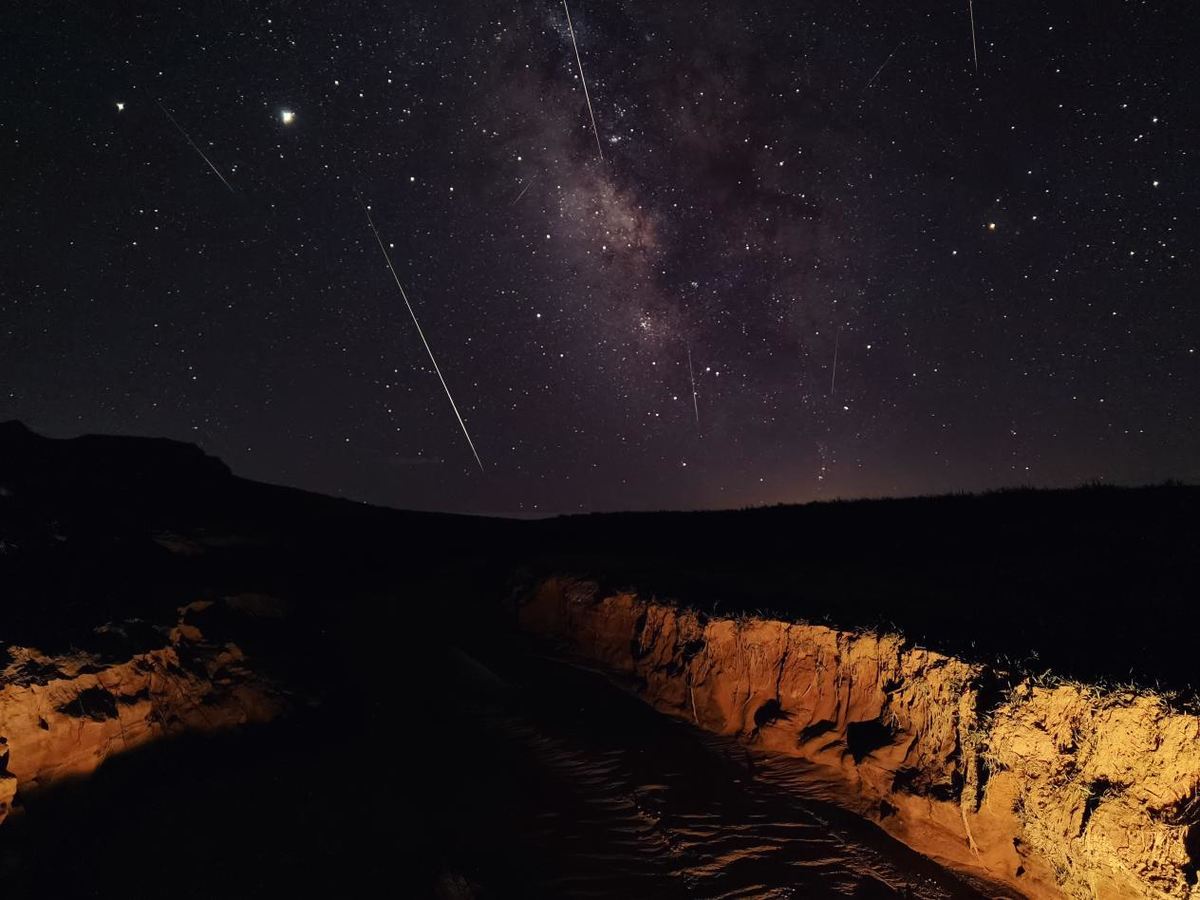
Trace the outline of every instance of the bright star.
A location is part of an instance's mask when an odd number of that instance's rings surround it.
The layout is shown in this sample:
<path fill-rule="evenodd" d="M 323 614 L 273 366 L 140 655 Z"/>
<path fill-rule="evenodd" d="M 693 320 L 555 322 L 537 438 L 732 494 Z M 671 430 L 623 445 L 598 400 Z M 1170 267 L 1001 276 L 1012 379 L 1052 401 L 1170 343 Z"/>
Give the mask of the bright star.
<path fill-rule="evenodd" d="M 281 113 L 280 116 L 282 124 L 289 125 L 293 123 L 296 115 L 293 111 L 284 109 Z"/>
<path fill-rule="evenodd" d="M 124 110 L 125 106 L 124 102 L 116 102 L 116 108 L 119 113 Z"/>

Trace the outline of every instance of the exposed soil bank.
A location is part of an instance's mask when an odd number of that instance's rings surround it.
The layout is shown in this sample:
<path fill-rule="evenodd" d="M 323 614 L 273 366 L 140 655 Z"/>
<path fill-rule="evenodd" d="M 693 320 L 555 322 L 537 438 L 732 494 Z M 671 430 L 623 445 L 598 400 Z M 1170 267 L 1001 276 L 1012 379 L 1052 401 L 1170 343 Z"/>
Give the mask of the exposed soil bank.
<path fill-rule="evenodd" d="M 208 643 L 199 626 L 211 603 L 195 603 L 181 609 L 178 623 L 171 629 L 155 630 L 138 623 L 98 628 L 98 638 L 108 638 L 106 652 L 79 652 L 48 657 L 35 649 L 9 646 L 2 654 L 0 676 L 0 823 L 9 813 L 18 791 L 23 796 L 68 779 L 89 775 L 107 759 L 166 736 L 188 732 L 210 732 L 253 721 L 271 719 L 280 707 L 276 695 L 253 673 L 237 645 Z"/>
<path fill-rule="evenodd" d="M 847 802 L 898 839 L 941 863 L 1032 898 L 1200 898 L 1196 885 L 1200 832 L 1200 718 L 1172 711 L 1161 699 L 1143 694 L 1105 694 L 1075 683 L 1044 687 L 1026 681 L 1007 691 L 995 689 L 1002 679 L 992 669 L 914 646 L 899 636 L 840 632 L 827 627 L 753 618 L 716 618 L 628 594 L 604 596 L 593 583 L 548 578 L 519 605 L 521 628 L 565 643 L 575 654 L 632 678 L 635 691 L 657 708 L 708 730 L 816 763 L 841 781 Z"/>

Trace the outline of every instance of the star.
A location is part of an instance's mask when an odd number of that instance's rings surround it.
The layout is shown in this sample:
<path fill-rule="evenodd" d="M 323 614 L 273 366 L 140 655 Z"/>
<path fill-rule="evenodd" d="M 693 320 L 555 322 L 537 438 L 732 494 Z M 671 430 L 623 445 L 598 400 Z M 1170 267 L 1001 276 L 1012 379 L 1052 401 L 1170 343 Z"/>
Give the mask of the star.
<path fill-rule="evenodd" d="M 45 416 L 92 430 L 142 429 L 192 439 L 194 423 L 236 469 L 254 446 L 253 472 L 308 472 L 314 485 L 342 488 L 361 464 L 369 500 L 445 510 L 544 511 L 809 500 L 813 474 L 836 451 L 854 450 L 824 475 L 827 496 L 1000 485 L 1024 469 L 992 446 L 993 409 L 1036 414 L 1044 425 L 1020 451 L 1041 454 L 1038 484 L 1190 473 L 1195 422 L 1174 414 L 1188 407 L 1181 365 L 1200 360 L 1200 343 L 1172 312 L 1187 304 L 1185 249 L 1200 239 L 1179 188 L 1190 160 L 1177 152 L 1179 99 L 1163 92 L 1148 58 L 1181 51 L 1172 28 L 1159 18 L 1141 20 L 1148 57 L 1120 58 L 1120 46 L 1088 49 L 1085 36 L 1055 21 L 1055 93 L 1033 117 L 1012 119 L 1006 109 L 1046 87 L 1042 66 L 1011 66 L 998 81 L 959 81 L 969 17 L 921 22 L 929 46 L 954 46 L 948 58 L 894 35 L 875 35 L 851 83 L 839 67 L 844 44 L 858 40 L 857 25 L 818 15 L 801 70 L 789 60 L 790 5 L 711 4 L 718 12 L 689 18 L 687 4 L 650 4 L 635 25 L 613 4 L 546 4 L 533 57 L 519 49 L 528 42 L 508 24 L 435 16 L 410 35 L 416 57 L 401 65 L 386 5 L 369 5 L 348 29 L 339 9 L 326 3 L 305 30 L 331 35 L 302 73 L 291 53 L 262 52 L 298 37 L 250 3 L 187 21 L 189 39 L 211 51 L 183 56 L 161 74 L 158 49 L 179 24 L 165 13 L 124 34 L 115 63 L 93 53 L 88 16 L 67 17 L 52 47 L 19 47 L 14 62 L 39 72 L 37 89 L 72 97 L 81 78 L 96 86 L 88 152 L 56 153 L 55 103 L 28 104 L 19 136 L 30 188 L 15 199 L 22 213 L 82 202 L 81 217 L 109 224 L 104 191 L 70 192 L 80 183 L 139 178 L 196 213 L 186 229 L 172 227 L 173 207 L 112 221 L 121 254 L 77 242 L 60 266 L 30 228 L 16 236 L 26 326 L 38 341 L 0 343 L 24 376 L 0 390 L 4 415 L 29 414 L 45 378 L 73 379 Z M 482 477 L 367 223 L 353 212 L 358 190 L 373 195 L 372 214 L 470 435 L 497 474 Z M 1112 413 L 1114 440 L 1124 423 L 1179 437 L 1144 445 L 1144 460 L 1110 443 L 1090 414 L 1059 416 L 1060 385 Z M 261 373 L 229 366 L 220 379 L 193 380 L 181 352 L 212 361 L 211 327 L 233 331 L 234 351 L 275 354 Z M 72 322 L 103 307 L 139 326 L 108 331 L 61 374 Z M 1044 126 L 1086 121 L 1091 169 L 1114 178 L 1072 179 L 1079 144 Z M 1121 348 L 1115 363 L 1162 362 L 1152 379 L 1120 380 L 1094 353 Z M 1017 311 L 1034 309 L 1048 346 L 1066 348 L 1050 366 L 1026 339 Z M 333 378 L 314 395 L 286 374 L 290 359 L 308 359 Z M 91 268 L 137 261 L 137 282 L 94 279 L 95 290 L 75 290 Z M 916 362 L 956 347 L 952 381 L 970 389 L 923 383 L 945 377 Z M 418 472 L 391 468 L 422 444 L 451 464 Z M 717 40 L 726 73 L 697 72 L 687 58 Z M 137 108 L 119 126 L 96 103 L 133 90 Z M 891 128 L 922 91 L 931 128 Z M 457 76 L 463 42 L 500 42 L 473 58 L 466 89 Z M 167 404 L 153 373 L 171 372 L 193 393 Z M 139 365 L 108 368 L 96 384 L 89 358 L 108 352 Z M 313 455 L 295 466 L 287 434 L 302 435 Z M 237 393 L 274 411 L 261 417 L 238 414 Z M 836 127 L 845 103 L 863 115 L 847 130 Z M 349 323 L 341 340 L 326 340 L 328 321 Z M 937 134 L 952 134 L 959 152 L 945 154 Z M 780 115 L 780 102 L 801 103 L 804 115 Z M 1125 311 L 1150 303 L 1155 313 L 1133 319 Z"/>

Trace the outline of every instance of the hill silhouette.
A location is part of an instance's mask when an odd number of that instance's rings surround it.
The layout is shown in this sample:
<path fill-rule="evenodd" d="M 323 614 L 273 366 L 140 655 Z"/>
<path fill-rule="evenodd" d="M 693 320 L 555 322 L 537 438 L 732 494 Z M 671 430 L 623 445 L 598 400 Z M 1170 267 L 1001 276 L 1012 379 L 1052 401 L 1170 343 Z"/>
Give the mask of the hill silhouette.
<path fill-rule="evenodd" d="M 61 890 L 95 896 L 125 895 L 127 871 L 109 865 L 114 843 L 90 826 L 101 810 L 116 832 L 137 835 L 145 876 L 166 883 L 184 866 L 193 874 L 185 896 L 211 896 L 237 884 L 252 892 L 363 889 L 393 873 L 388 837 L 399 813 L 426 824 L 408 850 L 417 860 L 412 884 L 435 884 L 468 871 L 520 893 L 532 877 L 514 859 L 528 850 L 497 811 L 532 800 L 509 785 L 505 767 L 479 763 L 513 747 L 486 729 L 496 697 L 518 698 L 514 683 L 540 695 L 543 725 L 573 710 L 588 720 L 569 677 L 546 662 L 517 633 L 513 600 L 548 576 L 565 576 L 672 601 L 717 618 L 756 613 L 856 630 L 897 631 L 912 644 L 991 664 L 988 671 L 1062 676 L 1109 684 L 1132 681 L 1192 695 L 1195 635 L 1200 624 L 1200 489 L 1182 485 L 1005 491 L 983 495 L 838 502 L 730 511 L 606 514 L 511 520 L 391 510 L 245 480 L 194 446 L 173 441 L 94 436 L 54 441 L 12 422 L 0 424 L 0 668 L 37 682 L 61 659 L 70 660 L 80 688 L 106 666 L 124 666 L 193 628 L 188 610 L 204 608 L 194 652 L 201 663 L 235 644 L 252 661 L 258 684 L 281 685 L 290 712 L 281 722 L 211 738 L 177 738 L 123 755 L 80 784 L 31 803 L 27 815 L 7 822 L 0 868 L 15 894 L 40 886 L 68 852 L 79 874 Z M 55 712 L 96 730 L 115 714 L 114 700 L 89 687 Z M 181 811 L 166 831 L 158 808 L 165 786 Z M 579 688 L 608 714 L 620 704 L 590 683 Z M 251 815 L 236 828 L 223 822 L 240 802 Z M 634 749 L 653 730 L 643 722 L 626 735 Z M 482 815 L 498 827 L 474 835 L 466 825 Z M 196 859 L 220 856 L 221 866 L 200 872 Z M 416 759 L 407 768 L 388 762 L 393 751 Z M 338 822 L 339 839 L 329 840 L 320 822 Z M 142 703 L 136 691 L 118 702 Z"/>
<path fill-rule="evenodd" d="M 754 611 L 854 628 L 892 629 L 933 648 L 1091 680 L 1189 688 L 1196 679 L 1191 658 L 1200 614 L 1200 488 L 1177 484 L 1130 488 L 1092 485 L 1068 490 L 1009 490 L 985 494 L 830 502 L 729 511 L 592 514 L 537 520 L 510 520 L 392 510 L 244 480 L 192 445 L 166 440 L 101 436 L 49 440 L 11 421 L 0 425 L 0 638 L 9 643 L 63 644 L 101 620 L 141 615 L 235 584 L 288 594 L 317 617 L 330 614 L 328 596 L 371 596 L 373 604 L 400 604 L 409 621 L 473 615 L 491 622 L 499 601 L 516 585 L 549 574 L 570 574 L 727 614 Z M 436 604 L 402 594 L 415 580 L 437 594 Z"/>

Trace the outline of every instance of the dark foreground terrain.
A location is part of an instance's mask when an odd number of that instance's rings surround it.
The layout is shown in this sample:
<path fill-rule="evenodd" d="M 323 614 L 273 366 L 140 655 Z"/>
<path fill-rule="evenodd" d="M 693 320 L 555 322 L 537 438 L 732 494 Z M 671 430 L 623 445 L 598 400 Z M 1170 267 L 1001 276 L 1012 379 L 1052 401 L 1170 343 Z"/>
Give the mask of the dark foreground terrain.
<path fill-rule="evenodd" d="M 538 521 L 506 521 L 388 510 L 240 480 L 194 447 L 166 441 L 97 437 L 52 442 L 12 423 L 0 425 L 0 670 L 33 686 L 56 684 L 18 649 L 34 647 L 47 659 L 87 656 L 81 677 L 163 641 L 186 603 L 213 602 L 201 626 L 205 652 L 236 643 L 286 711 L 273 722 L 200 736 L 183 732 L 110 757 L 90 777 L 17 790 L 16 813 L 0 826 L 0 877 L 7 896 L 245 896 L 363 894 L 382 877 L 402 894 L 457 896 L 975 896 L 970 888 L 868 825 L 780 788 L 769 764 L 651 712 L 600 676 L 566 667 L 512 633 L 512 598 L 548 573 L 583 575 L 610 589 L 632 586 L 720 615 L 755 610 L 850 628 L 896 628 L 918 643 L 969 658 L 1008 660 L 1013 670 L 1192 691 L 1200 590 L 1200 489 L 1182 486 L 1036 491 L 709 513 L 598 515 Z M 85 723 L 121 719 L 103 709 L 75 700 L 56 709 Z M 269 610 L 246 618 L 230 610 Z"/>
<path fill-rule="evenodd" d="M 508 647 L 495 654 L 497 670 L 459 652 L 439 660 L 440 709 L 396 697 L 375 711 L 331 710 L 218 737 L 180 739 L 111 760 L 89 780 L 36 798 L 24 815 L 4 825 L 0 871 L 8 896 L 36 896 L 49 880 L 60 897 L 274 897 L 375 896 L 379 885 L 394 885 L 399 896 L 482 897 L 758 897 L 975 898 L 983 895 L 864 821 L 823 802 L 794 797 L 770 779 L 786 779 L 787 768 L 767 772 L 733 744 L 706 740 L 692 728 L 663 718 L 598 675 Z"/>
<path fill-rule="evenodd" d="M 612 588 L 636 585 L 698 609 L 726 613 L 755 610 L 850 628 L 899 628 L 914 640 L 939 649 L 1006 658 L 1073 677 L 1187 688 L 1197 679 L 1191 658 L 1200 608 L 1200 487 L 1175 484 L 1137 488 L 1091 486 L 1070 490 L 1010 490 L 992 494 L 853 501 L 717 512 L 598 514 L 528 521 L 394 511 L 239 479 L 194 447 L 169 441 L 90 436 L 63 442 L 40 438 L 17 423 L 0 424 L 0 571 L 7 597 L 0 622 L 7 641 L 69 642 L 74 627 L 90 631 L 93 618 L 133 616 L 236 583 L 241 590 L 279 591 L 329 616 L 328 591 L 380 592 L 400 605 L 396 615 L 429 617 L 447 608 L 489 615 L 498 596 L 549 573 L 573 572 Z M 436 603 L 400 595 L 413 584 L 436 586 Z"/>

